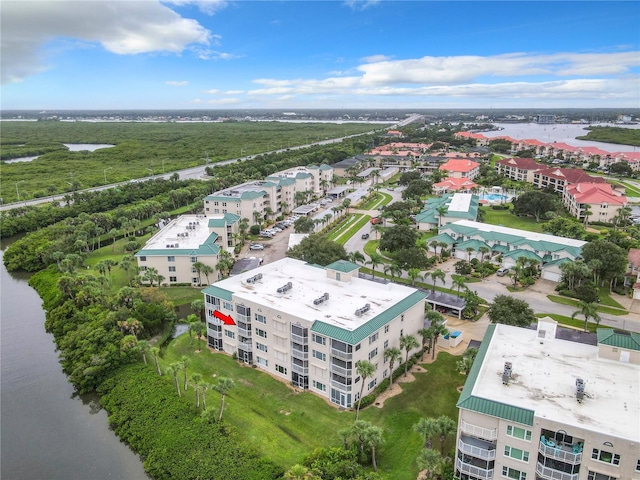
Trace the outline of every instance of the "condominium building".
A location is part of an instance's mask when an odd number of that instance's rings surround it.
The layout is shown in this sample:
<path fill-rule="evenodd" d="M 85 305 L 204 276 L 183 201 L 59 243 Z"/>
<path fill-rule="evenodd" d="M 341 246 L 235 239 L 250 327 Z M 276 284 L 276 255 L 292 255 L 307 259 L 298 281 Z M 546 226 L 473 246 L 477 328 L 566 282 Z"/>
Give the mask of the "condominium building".
<path fill-rule="evenodd" d="M 464 177 L 473 180 L 480 174 L 480 163 L 467 159 L 462 159 L 458 158 L 456 159 L 451 159 L 439 167 L 439 170 L 446 172 L 449 177 L 458 178 Z"/>
<path fill-rule="evenodd" d="M 479 204 L 479 196 L 469 193 L 454 193 L 442 195 L 441 197 L 430 198 L 426 201 L 422 210 L 416 217 L 417 229 L 423 231 L 429 231 L 434 229 L 462 219 L 474 221 L 477 219 Z"/>
<path fill-rule="evenodd" d="M 342 407 L 352 407 L 358 399 L 364 382 L 363 396 L 368 394 L 391 372 L 383 354 L 386 348 L 399 346 L 402 335 L 415 335 L 424 325 L 425 295 L 415 289 L 393 283 L 385 283 L 359 278 L 359 265 L 345 261 L 338 261 L 323 267 L 290 258 L 285 258 L 245 273 L 219 281 L 203 290 L 206 309 L 208 345 L 212 348 L 232 355 L 302 389 L 308 389 Z M 358 360 L 368 360 L 376 366 L 374 376 L 362 380 L 355 369 Z"/>
<path fill-rule="evenodd" d="M 489 326 L 458 402 L 459 416 L 456 442 L 455 477 L 462 480 L 505 478 L 521 480 L 631 480 L 640 478 L 640 338 L 638 334 L 623 334 L 610 329 L 598 329 L 597 345 L 565 340 L 556 337 L 557 324 L 550 317 L 540 321 L 536 330 L 498 324 Z"/>
<path fill-rule="evenodd" d="M 620 210 L 628 205 L 627 197 L 614 190 L 611 184 L 607 183 L 578 183 L 566 187 L 563 193 L 563 203 L 571 215 L 582 221 L 586 221 L 599 222 L 611 222 L 618 214 Z"/>

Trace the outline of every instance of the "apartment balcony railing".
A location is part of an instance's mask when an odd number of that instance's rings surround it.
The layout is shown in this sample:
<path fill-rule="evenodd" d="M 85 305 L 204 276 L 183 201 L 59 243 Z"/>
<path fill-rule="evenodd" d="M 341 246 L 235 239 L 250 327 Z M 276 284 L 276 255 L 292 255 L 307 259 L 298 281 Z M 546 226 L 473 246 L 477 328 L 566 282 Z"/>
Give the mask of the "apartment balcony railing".
<path fill-rule="evenodd" d="M 579 473 L 575 473 L 573 474 L 565 472 L 560 471 L 543 465 L 537 461 L 536 467 L 536 471 L 537 475 L 544 479 L 549 480 L 578 480 L 579 476 Z"/>
<path fill-rule="evenodd" d="M 563 446 L 549 446 L 540 441 L 539 446 L 539 452 L 548 458 L 552 458 L 567 463 L 574 465 L 580 464 L 582 460 L 582 451 L 574 453 L 573 446 L 561 445 Z"/>
<path fill-rule="evenodd" d="M 222 337 L 222 331 L 207 329 L 207 336 L 208 336 L 215 339 L 221 339 Z"/>
<path fill-rule="evenodd" d="M 252 352 L 252 343 L 250 342 L 238 342 L 238 349 L 242 350 L 246 352 Z"/>
<path fill-rule="evenodd" d="M 491 460 L 495 460 L 496 454 L 495 445 L 493 445 L 493 448 L 484 448 L 481 446 L 473 444 L 474 439 L 468 438 L 465 439 L 461 438 L 458 443 L 458 448 L 462 453 L 470 455 L 474 457 L 489 461 Z M 479 441 L 483 443 L 485 442 Z"/>
<path fill-rule="evenodd" d="M 234 319 L 238 322 L 249 323 L 251 323 L 251 317 L 246 315 L 241 315 L 243 314 L 236 313 L 235 316 L 236 318 Z"/>
<path fill-rule="evenodd" d="M 341 376 L 349 377 L 352 376 L 352 370 L 350 367 L 349 369 L 338 366 L 334 364 L 330 364 L 330 369 L 331 373 L 335 373 Z"/>
<path fill-rule="evenodd" d="M 301 350 L 292 348 L 291 351 L 291 356 L 295 358 L 303 360 L 307 360 L 309 357 L 309 353 Z"/>
<path fill-rule="evenodd" d="M 241 328 L 239 324 L 237 327 L 237 332 L 239 336 L 241 336 L 251 338 L 252 334 L 252 330 L 249 328 Z"/>
<path fill-rule="evenodd" d="M 308 375 L 309 369 L 308 367 L 304 367 L 297 365 L 294 362 L 291 367 L 292 371 L 302 375 Z"/>
<path fill-rule="evenodd" d="M 333 380 L 331 380 L 331 386 L 343 391 L 351 391 L 352 389 L 352 385 L 347 385 L 337 381 Z"/>
<path fill-rule="evenodd" d="M 346 352 L 332 348 L 331 351 L 331 355 L 344 360 L 352 360 L 353 355 L 349 352 Z"/>
<path fill-rule="evenodd" d="M 308 337 L 301 336 L 293 333 L 290 334 L 291 341 L 299 344 L 304 345 L 308 344 Z"/>
<path fill-rule="evenodd" d="M 461 429 L 463 433 L 470 435 L 488 440 L 495 440 L 498 438 L 498 434 L 497 429 L 489 429 L 481 427 L 462 421 L 461 424 Z"/>
<path fill-rule="evenodd" d="M 474 477 L 484 479 L 492 479 L 494 471 L 493 469 L 484 469 L 464 462 L 460 459 L 456 458 L 456 469 L 463 473 L 474 476 Z"/>

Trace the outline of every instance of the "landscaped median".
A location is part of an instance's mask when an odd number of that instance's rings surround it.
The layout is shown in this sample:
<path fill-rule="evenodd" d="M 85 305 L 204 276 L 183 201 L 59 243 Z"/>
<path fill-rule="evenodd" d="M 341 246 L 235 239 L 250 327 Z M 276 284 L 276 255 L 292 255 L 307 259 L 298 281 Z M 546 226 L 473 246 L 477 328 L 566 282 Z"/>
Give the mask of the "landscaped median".
<path fill-rule="evenodd" d="M 556 295 L 547 295 L 547 298 L 553 302 L 560 304 L 573 306 L 579 309 L 580 307 L 580 301 L 575 299 Z M 603 313 L 618 316 L 628 315 L 629 312 L 621 307 L 617 308 L 611 306 L 601 305 L 601 304 L 596 306 L 599 313 Z"/>
<path fill-rule="evenodd" d="M 342 246 L 363 227 L 369 221 L 370 217 L 369 215 L 357 214 L 351 214 L 326 236 L 329 239 L 336 242 Z"/>

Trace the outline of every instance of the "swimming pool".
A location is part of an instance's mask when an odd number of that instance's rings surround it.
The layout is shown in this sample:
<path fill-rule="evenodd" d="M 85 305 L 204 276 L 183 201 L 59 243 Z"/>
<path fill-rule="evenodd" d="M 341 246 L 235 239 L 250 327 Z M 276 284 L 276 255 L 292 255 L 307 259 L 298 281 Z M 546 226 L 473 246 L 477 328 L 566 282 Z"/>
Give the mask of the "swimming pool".
<path fill-rule="evenodd" d="M 508 199 L 507 195 L 500 194 L 494 193 L 483 193 L 479 195 L 481 201 L 482 200 L 486 200 L 490 202 L 498 202 L 507 201 Z"/>

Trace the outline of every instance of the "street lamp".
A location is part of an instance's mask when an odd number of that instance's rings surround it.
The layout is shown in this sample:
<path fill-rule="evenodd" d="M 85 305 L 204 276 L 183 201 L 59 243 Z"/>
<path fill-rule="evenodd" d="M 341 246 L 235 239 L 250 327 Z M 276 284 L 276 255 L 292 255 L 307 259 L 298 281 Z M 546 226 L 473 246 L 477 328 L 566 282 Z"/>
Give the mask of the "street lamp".
<path fill-rule="evenodd" d="M 15 183 L 16 188 L 16 192 L 18 200 L 19 203 L 20 201 L 20 196 L 18 186 L 21 183 L 25 182 L 27 180 L 21 180 Z"/>
<path fill-rule="evenodd" d="M 103 168 L 104 180 L 105 184 L 107 183 L 106 172 L 107 171 L 113 169 L 113 167 L 109 167 L 104 169 Z"/>

